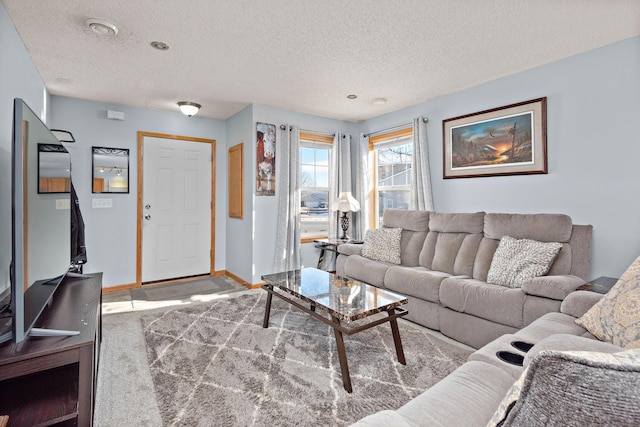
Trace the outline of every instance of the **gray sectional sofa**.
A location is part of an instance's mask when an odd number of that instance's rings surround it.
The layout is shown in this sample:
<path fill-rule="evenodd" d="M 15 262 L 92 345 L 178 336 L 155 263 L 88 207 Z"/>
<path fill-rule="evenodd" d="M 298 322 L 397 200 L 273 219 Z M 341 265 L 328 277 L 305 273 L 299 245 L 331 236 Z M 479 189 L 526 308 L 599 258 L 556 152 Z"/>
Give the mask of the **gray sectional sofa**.
<path fill-rule="evenodd" d="M 603 366 L 588 360 L 572 360 L 570 356 L 557 352 L 572 351 L 586 351 L 621 354 L 621 347 L 599 341 L 575 323 L 575 319 L 583 314 L 603 296 L 594 292 L 578 291 L 572 293 L 562 302 L 560 312 L 545 314 L 514 334 L 504 335 L 472 354 L 467 362 L 441 381 L 397 410 L 386 410 L 370 415 L 353 425 L 357 427 L 420 426 L 484 426 L 491 420 L 506 395 L 510 393 L 525 367 L 529 366 L 519 398 L 508 414 L 503 426 L 634 425 L 640 424 L 640 407 L 636 404 L 640 396 L 640 366 L 637 362 L 631 366 Z M 522 356 L 524 366 L 517 366 L 501 361 L 495 354 L 501 350 Z M 536 344 L 527 352 L 519 351 L 510 344 L 516 340 Z"/>
<path fill-rule="evenodd" d="M 432 329 L 475 348 L 480 348 L 504 335 L 514 334 L 547 313 L 560 312 L 562 302 L 568 295 L 586 282 L 590 266 L 591 240 L 592 227 L 588 225 L 574 225 L 568 215 L 553 214 L 447 213 L 387 209 L 383 216 L 383 228 L 402 228 L 401 247 L 401 261 L 399 265 L 373 260 L 362 256 L 362 244 L 344 244 L 339 246 L 335 269 L 338 275 L 359 280 L 406 295 L 409 301 L 407 319 Z M 518 289 L 487 283 L 487 277 L 493 256 L 503 236 L 547 242 L 561 242 L 562 247 L 546 275 L 528 280 Z"/>

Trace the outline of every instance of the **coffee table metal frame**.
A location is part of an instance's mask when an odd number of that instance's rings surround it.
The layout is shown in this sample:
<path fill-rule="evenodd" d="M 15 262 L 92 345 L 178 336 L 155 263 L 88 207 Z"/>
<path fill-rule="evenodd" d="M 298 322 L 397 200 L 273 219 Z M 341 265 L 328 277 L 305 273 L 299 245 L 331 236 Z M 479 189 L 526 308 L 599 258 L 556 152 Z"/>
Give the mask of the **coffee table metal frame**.
<path fill-rule="evenodd" d="M 397 319 L 408 314 L 408 311 L 399 307 L 383 310 L 389 315 L 355 327 L 345 327 L 336 316 L 327 311 L 331 318 L 321 315 L 316 312 L 316 307 L 323 309 L 325 308 L 307 297 L 296 295 L 289 297 L 285 293 L 276 291 L 277 285 L 266 283 L 260 287 L 268 292 L 263 323 L 263 328 L 268 328 L 272 298 L 274 295 L 333 328 L 334 332 L 343 382 L 344 389 L 351 394 L 352 387 L 343 336 L 344 334 L 349 336 L 387 322 L 390 323 L 394 341 L 398 362 L 406 366 L 406 363 L 399 330 L 397 323 Z M 307 301 L 310 305 L 308 308 L 299 301 Z M 406 300 L 401 304 L 406 304 Z"/>

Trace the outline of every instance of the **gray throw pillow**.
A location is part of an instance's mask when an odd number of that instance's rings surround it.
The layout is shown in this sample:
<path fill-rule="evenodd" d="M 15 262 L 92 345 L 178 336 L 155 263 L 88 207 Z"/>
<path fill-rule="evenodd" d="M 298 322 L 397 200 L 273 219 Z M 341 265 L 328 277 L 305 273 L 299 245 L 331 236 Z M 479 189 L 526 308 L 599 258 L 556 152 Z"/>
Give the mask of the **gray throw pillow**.
<path fill-rule="evenodd" d="M 402 228 L 380 228 L 366 230 L 364 242 L 362 249 L 362 256 L 374 260 L 397 264 L 401 264 L 401 257 L 400 244 L 402 232 Z"/>
<path fill-rule="evenodd" d="M 520 288 L 524 282 L 532 278 L 542 276 L 547 273 L 556 257 L 562 247 L 562 243 L 552 242 L 546 243 L 528 239 L 516 239 L 505 235 L 501 240 L 492 260 L 488 273 L 487 282 L 514 288 Z"/>
<path fill-rule="evenodd" d="M 640 398 L 640 350 L 629 350 L 612 354 L 607 353 L 576 351 L 569 352 L 542 350 L 532 361 L 506 395 L 487 427 L 504 426 L 560 426 L 605 425 L 636 425 L 640 415 L 640 407 L 637 403 Z"/>

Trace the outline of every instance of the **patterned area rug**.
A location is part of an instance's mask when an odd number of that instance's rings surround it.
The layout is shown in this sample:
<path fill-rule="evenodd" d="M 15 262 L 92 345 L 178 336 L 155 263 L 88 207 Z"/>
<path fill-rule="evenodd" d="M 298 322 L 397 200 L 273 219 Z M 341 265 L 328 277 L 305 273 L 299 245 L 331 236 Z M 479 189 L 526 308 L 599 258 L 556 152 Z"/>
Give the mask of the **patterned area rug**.
<path fill-rule="evenodd" d="M 278 299 L 273 299 L 269 329 L 262 328 L 266 291 L 206 303 L 179 307 L 161 314 L 142 315 L 149 364 L 164 425 L 273 426 L 339 426 L 348 425 L 369 414 L 385 409 L 395 409 L 424 391 L 464 363 L 470 352 L 440 339 L 425 331 L 403 322 L 399 323 L 407 364 L 402 365 L 397 362 L 391 330 L 387 323 L 345 338 L 347 354 L 354 392 L 350 395 L 343 388 L 332 328 Z"/>

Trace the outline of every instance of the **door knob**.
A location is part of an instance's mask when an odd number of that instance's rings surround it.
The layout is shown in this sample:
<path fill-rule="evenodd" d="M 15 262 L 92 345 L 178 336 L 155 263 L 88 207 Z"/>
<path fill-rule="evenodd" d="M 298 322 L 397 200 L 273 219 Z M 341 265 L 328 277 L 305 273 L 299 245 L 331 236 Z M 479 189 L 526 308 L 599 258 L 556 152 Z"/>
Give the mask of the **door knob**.
<path fill-rule="evenodd" d="M 151 219 L 151 215 L 148 214 L 143 217 L 147 220 L 150 220 Z"/>

